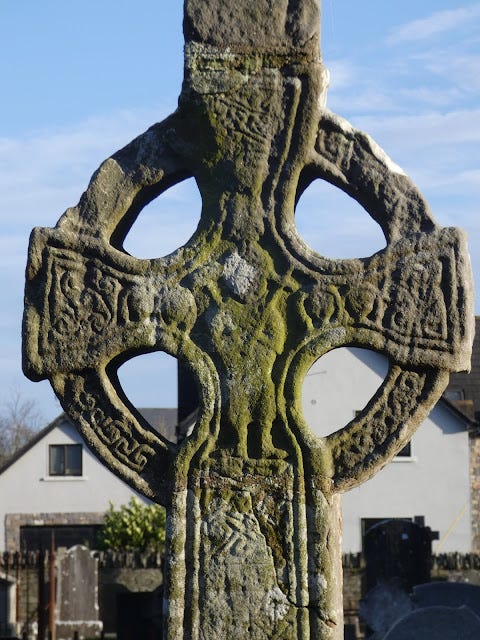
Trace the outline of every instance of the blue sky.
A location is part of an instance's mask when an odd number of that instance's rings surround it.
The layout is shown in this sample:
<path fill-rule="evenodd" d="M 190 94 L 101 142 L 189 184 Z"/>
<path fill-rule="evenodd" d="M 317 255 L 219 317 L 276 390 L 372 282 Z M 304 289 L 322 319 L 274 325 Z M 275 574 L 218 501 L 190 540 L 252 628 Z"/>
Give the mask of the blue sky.
<path fill-rule="evenodd" d="M 24 272 L 29 231 L 35 226 L 54 226 L 64 209 L 75 204 L 99 163 L 145 129 L 175 109 L 182 78 L 182 0 L 41 0 L 0 0 L 0 74 L 2 89 L 0 107 L 0 260 L 0 284 L 3 300 L 0 311 L 0 412 L 13 391 L 37 403 L 45 423 L 61 412 L 47 382 L 32 384 L 21 374 L 20 339 Z M 427 198 L 438 221 L 445 226 L 460 226 L 468 232 L 474 275 L 480 281 L 480 2 L 434 0 L 391 2 L 380 0 L 323 0 L 322 55 L 332 77 L 327 106 L 370 134 L 413 179 Z M 296 219 L 300 232 L 315 249 L 327 256 L 348 257 L 370 254 L 384 246 L 379 229 L 357 205 L 339 192 L 316 181 L 302 197 Z M 133 254 L 143 258 L 164 255 L 186 241 L 198 223 L 200 203 L 195 186 L 190 181 L 171 190 L 143 211 L 125 247 Z M 127 365 L 119 372 L 127 394 L 139 406 L 175 406 L 175 369 L 166 357 L 146 356 Z"/>

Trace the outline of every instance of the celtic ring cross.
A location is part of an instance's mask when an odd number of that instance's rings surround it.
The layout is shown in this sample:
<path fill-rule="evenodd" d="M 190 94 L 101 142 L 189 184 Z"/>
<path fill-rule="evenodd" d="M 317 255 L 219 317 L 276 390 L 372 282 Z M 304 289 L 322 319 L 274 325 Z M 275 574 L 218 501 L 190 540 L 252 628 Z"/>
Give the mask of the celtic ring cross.
<path fill-rule="evenodd" d="M 342 619 L 339 493 L 370 478 L 405 445 L 447 385 L 449 372 L 468 368 L 472 334 L 472 285 L 464 235 L 459 230 L 440 228 L 414 184 L 369 137 L 323 107 L 327 78 L 319 53 L 319 0 L 185 0 L 185 79 L 177 111 L 106 160 L 93 176 L 78 205 L 66 211 L 54 229 L 34 229 L 28 259 L 24 324 L 24 371 L 33 380 L 48 378 L 63 406 L 93 450 L 108 467 L 142 494 L 169 507 L 165 632 L 167 639 L 335 639 L 343 637 Z M 383 384 L 361 413 L 345 427 L 322 439 L 312 435 L 300 409 L 302 381 L 312 363 L 331 349 L 348 345 L 365 347 L 387 355 L 391 366 Z M 150 428 L 124 395 L 117 378 L 118 367 L 132 356 L 158 350 L 174 355 L 191 371 L 199 390 L 199 415 L 192 435 L 177 446 L 165 440 Z M 356 199 L 383 230 L 387 248 L 366 259 L 328 260 L 314 252 L 297 233 L 294 220 L 295 203 L 314 179 L 324 179 Z M 191 240 L 167 257 L 139 260 L 123 251 L 123 241 L 143 207 L 173 185 L 192 176 L 197 182 L 203 203 L 199 225 Z"/>

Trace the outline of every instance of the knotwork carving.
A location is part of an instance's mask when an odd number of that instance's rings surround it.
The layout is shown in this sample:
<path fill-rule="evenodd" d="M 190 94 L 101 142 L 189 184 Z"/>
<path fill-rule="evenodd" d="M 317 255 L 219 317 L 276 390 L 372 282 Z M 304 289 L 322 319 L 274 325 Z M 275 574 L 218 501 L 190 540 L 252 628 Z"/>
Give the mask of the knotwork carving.
<path fill-rule="evenodd" d="M 269 5 L 273 30 L 265 29 L 258 1 L 228 2 L 230 14 L 244 16 L 225 30 L 223 1 L 187 0 L 185 28 L 187 36 L 185 80 L 177 111 L 102 163 L 76 207 L 66 211 L 54 229 L 34 229 L 29 250 L 24 323 L 24 370 L 33 379 L 49 378 L 62 404 L 97 455 L 133 488 L 170 507 L 166 638 L 297 638 L 338 638 L 341 616 L 339 601 L 338 492 L 359 484 L 378 470 L 402 448 L 443 391 L 450 371 L 468 368 L 472 336 L 472 285 L 464 235 L 459 230 L 438 227 L 417 188 L 371 139 L 322 106 L 326 76 L 318 55 L 318 34 L 304 18 L 318 13 L 316 0 Z M 300 404 L 303 378 L 314 361 L 331 349 L 346 345 L 365 346 L 387 355 L 391 364 L 386 380 L 364 410 L 351 423 L 326 438 L 316 438 L 305 423 Z M 191 437 L 175 446 L 151 430 L 124 396 L 115 372 L 126 359 L 152 350 L 163 350 L 188 365 L 197 382 L 200 396 L 199 416 Z M 355 198 L 383 229 L 388 246 L 370 258 L 327 260 L 309 248 L 295 230 L 294 204 L 314 179 L 325 179 Z M 143 206 L 174 184 L 193 175 L 204 200 L 199 228 L 188 242 L 168 257 L 141 261 L 125 253 L 121 244 Z M 238 568 L 228 555 L 234 547 L 244 551 L 243 579 L 252 592 L 245 600 L 250 617 L 239 619 L 241 589 L 220 595 L 239 579 Z M 226 601 L 231 608 L 221 634 L 213 620 Z M 252 622 L 260 603 L 268 603 L 266 620 Z M 229 532 L 224 544 L 218 544 L 219 531 Z"/>

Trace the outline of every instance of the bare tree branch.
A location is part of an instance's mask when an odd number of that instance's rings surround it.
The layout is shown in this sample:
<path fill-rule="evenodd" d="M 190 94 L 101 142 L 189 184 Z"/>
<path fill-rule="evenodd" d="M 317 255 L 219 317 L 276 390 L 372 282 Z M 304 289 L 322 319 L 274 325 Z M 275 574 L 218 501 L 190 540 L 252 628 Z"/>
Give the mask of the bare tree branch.
<path fill-rule="evenodd" d="M 0 466 L 5 462 L 30 440 L 37 431 L 41 423 L 41 417 L 39 412 L 33 401 L 25 398 L 17 391 L 13 391 L 9 400 L 0 411 Z"/>

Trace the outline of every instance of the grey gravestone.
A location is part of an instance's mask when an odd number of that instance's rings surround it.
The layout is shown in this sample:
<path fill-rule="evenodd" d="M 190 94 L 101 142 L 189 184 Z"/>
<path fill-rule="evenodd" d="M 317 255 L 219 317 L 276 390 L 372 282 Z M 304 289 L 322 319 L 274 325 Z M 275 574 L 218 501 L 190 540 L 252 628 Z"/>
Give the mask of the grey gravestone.
<path fill-rule="evenodd" d="M 56 632 L 56 640 L 72 640 L 74 632 L 78 632 L 79 639 L 100 637 L 102 629 L 102 623 L 99 619 L 98 594 L 98 561 L 88 549 L 79 545 L 68 550 L 63 554 L 59 553 L 57 563 Z"/>
<path fill-rule="evenodd" d="M 63 406 L 91 448 L 109 468 L 149 498 L 168 505 L 165 616 L 165 639 L 331 640 L 343 637 L 340 493 L 361 483 L 383 467 L 406 443 L 444 390 L 450 372 L 468 368 L 473 333 L 472 286 L 464 234 L 439 227 L 414 184 L 370 138 L 324 107 L 328 79 L 319 54 L 319 0 L 185 0 L 185 77 L 177 111 L 105 161 L 95 174 L 77 206 L 67 210 L 54 229 L 35 229 L 30 242 L 24 322 L 24 371 L 33 379 L 49 379 Z M 363 346 L 384 353 L 392 363 L 386 379 L 367 407 L 344 428 L 323 439 L 314 437 L 304 420 L 301 407 L 302 381 L 311 364 L 329 350 L 345 345 Z M 199 389 L 199 415 L 192 435 L 178 446 L 154 433 L 123 394 L 115 371 L 130 356 L 161 349 L 178 358 L 191 372 Z M 387 248 L 367 259 L 328 260 L 312 251 L 298 235 L 294 222 L 295 204 L 310 183 L 323 178 L 355 198 L 384 230 Z M 138 260 L 122 251 L 122 242 L 143 206 L 177 182 L 194 176 L 204 199 L 200 222 L 194 236 L 173 254 L 153 260 Z"/>
<path fill-rule="evenodd" d="M 455 608 L 438 606 L 422 609 L 417 609 L 401 620 L 384 636 L 384 640 L 478 640 L 480 636 L 480 619 L 468 607 Z"/>

